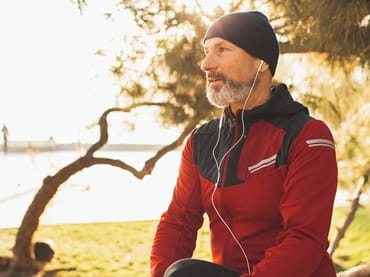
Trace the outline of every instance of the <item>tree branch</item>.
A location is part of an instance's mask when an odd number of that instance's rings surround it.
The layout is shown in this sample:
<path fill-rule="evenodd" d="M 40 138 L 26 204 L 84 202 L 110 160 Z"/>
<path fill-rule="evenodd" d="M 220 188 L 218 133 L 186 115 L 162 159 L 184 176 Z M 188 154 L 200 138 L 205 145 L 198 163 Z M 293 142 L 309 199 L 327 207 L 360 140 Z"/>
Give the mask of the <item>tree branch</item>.
<path fill-rule="evenodd" d="M 88 149 L 85 155 L 88 156 L 93 156 L 94 152 L 95 152 L 108 142 L 108 127 L 107 118 L 110 113 L 115 112 L 129 112 L 134 109 L 139 107 L 146 106 L 169 106 L 173 107 L 174 105 L 170 103 L 166 102 L 141 102 L 139 103 L 135 103 L 127 107 L 121 108 L 115 107 L 117 108 L 111 108 L 106 110 L 101 116 L 98 123 L 100 127 L 100 136 L 99 140 Z"/>
<path fill-rule="evenodd" d="M 74 174 L 93 165 L 100 164 L 108 164 L 129 171 L 136 177 L 140 179 L 151 173 L 156 163 L 163 155 L 181 145 L 185 138 L 196 125 L 200 119 L 198 114 L 188 121 L 188 124 L 182 133 L 174 142 L 162 148 L 151 158 L 146 161 L 144 167 L 139 171 L 132 166 L 122 161 L 108 158 L 93 157 L 93 154 L 105 144 L 108 140 L 107 116 L 112 112 L 128 112 L 137 107 L 146 105 L 155 106 L 174 106 L 169 103 L 160 103 L 142 102 L 123 108 L 112 108 L 105 111 L 100 118 L 99 122 L 100 128 L 100 140 L 88 149 L 85 155 L 81 157 L 59 170 L 55 175 L 44 178 L 42 185 L 34 197 L 23 218 L 21 225 L 18 229 L 15 244 L 13 248 L 13 258 L 11 262 L 10 276 L 18 276 L 22 272 L 31 275 L 39 270 L 38 266 L 33 257 L 31 250 L 31 244 L 34 232 L 38 229 L 39 219 L 49 202 L 55 195 L 60 185 L 67 181 Z"/>
<path fill-rule="evenodd" d="M 185 127 L 183 131 L 177 139 L 168 145 L 162 148 L 152 157 L 148 159 L 145 163 L 143 167 L 140 171 L 128 164 L 120 160 L 112 159 L 109 158 L 93 157 L 89 160 L 89 165 L 98 164 L 105 164 L 117 167 L 128 171 L 132 174 L 139 179 L 141 179 L 147 175 L 151 174 L 158 160 L 167 153 L 175 149 L 181 145 L 186 137 L 195 127 L 199 121 L 199 120 L 195 118 L 189 121 L 189 124 Z"/>

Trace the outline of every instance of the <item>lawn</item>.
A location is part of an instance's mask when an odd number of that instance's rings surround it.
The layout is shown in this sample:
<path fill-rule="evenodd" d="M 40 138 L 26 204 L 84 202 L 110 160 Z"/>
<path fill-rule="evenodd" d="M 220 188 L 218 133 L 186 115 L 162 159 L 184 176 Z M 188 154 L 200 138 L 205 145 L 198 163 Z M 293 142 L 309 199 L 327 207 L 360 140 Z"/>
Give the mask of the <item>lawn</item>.
<path fill-rule="evenodd" d="M 80 277 L 97 276 L 112 277 L 120 276 L 149 277 L 148 257 L 150 252 L 151 243 L 156 226 L 157 221 L 141 221 L 139 222 L 122 222 L 62 225 L 40 226 L 34 237 L 39 238 L 51 238 L 56 244 L 56 255 L 52 262 L 47 265 L 48 277 L 57 272 L 57 276 L 66 277 Z M 369 208 L 361 208 L 358 212 L 355 220 L 352 224 L 335 255 L 335 260 L 338 269 L 345 269 L 361 263 L 366 263 L 370 261 L 370 217 Z M 203 227 L 199 233 L 195 257 L 209 260 L 209 232 L 207 227 Z M 0 229 L 0 255 L 12 255 L 10 250 L 14 243 L 16 229 Z M 346 210 L 345 208 L 336 208 L 334 215 L 334 221 L 333 228 L 343 220 Z"/>

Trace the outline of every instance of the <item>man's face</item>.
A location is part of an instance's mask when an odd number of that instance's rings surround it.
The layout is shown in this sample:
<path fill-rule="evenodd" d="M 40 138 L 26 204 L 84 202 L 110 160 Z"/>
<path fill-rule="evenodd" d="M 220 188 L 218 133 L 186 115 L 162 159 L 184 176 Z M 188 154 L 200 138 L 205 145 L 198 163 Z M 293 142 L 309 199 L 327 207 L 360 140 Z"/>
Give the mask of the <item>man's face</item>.
<path fill-rule="evenodd" d="M 255 70 L 258 66 L 259 59 L 255 58 L 234 44 L 218 37 L 214 37 L 205 41 L 204 46 L 205 58 L 200 68 L 206 73 L 207 83 L 207 96 L 211 104 L 212 104 L 218 107 L 224 107 L 235 102 L 245 99 L 248 95 L 254 79 Z"/>

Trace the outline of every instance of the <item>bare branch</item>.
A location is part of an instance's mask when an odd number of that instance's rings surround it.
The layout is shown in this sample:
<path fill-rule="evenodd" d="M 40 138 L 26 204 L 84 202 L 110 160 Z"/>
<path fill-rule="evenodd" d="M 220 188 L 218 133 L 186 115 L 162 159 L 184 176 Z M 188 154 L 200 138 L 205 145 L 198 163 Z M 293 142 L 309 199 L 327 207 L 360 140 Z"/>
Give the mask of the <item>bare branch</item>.
<path fill-rule="evenodd" d="M 115 112 L 129 112 L 134 109 L 139 107 L 146 106 L 174 106 L 173 104 L 166 102 L 142 102 L 138 103 L 135 103 L 129 106 L 123 108 L 119 108 L 119 107 L 107 109 L 101 116 L 98 123 L 99 123 L 100 129 L 100 137 L 98 141 L 89 148 L 85 155 L 88 156 L 93 156 L 94 152 L 95 152 L 107 143 L 108 139 L 108 127 L 107 118 L 110 113 Z"/>
<path fill-rule="evenodd" d="M 147 175 L 151 174 L 158 160 L 167 153 L 175 149 L 181 145 L 186 137 L 195 127 L 200 120 L 194 117 L 193 120 L 190 120 L 188 125 L 184 129 L 183 131 L 177 139 L 168 145 L 159 150 L 154 156 L 148 159 L 143 167 L 140 171 L 133 167 L 120 160 L 106 158 L 92 157 L 89 161 L 89 165 L 96 164 L 105 164 L 121 168 L 128 171 L 138 178 L 141 179 Z"/>
<path fill-rule="evenodd" d="M 105 111 L 100 118 L 99 122 L 100 128 L 100 140 L 92 146 L 83 156 L 59 170 L 55 175 L 44 177 L 43 184 L 35 195 L 24 216 L 18 231 L 13 249 L 13 257 L 11 265 L 11 274 L 16 274 L 13 276 L 19 276 L 17 272 L 24 272 L 30 275 L 40 270 L 31 253 L 31 244 L 34 233 L 37 229 L 39 224 L 39 219 L 46 207 L 48 203 L 56 193 L 60 185 L 67 181 L 70 177 L 82 170 L 97 164 L 107 164 L 129 171 L 136 177 L 140 179 L 151 173 L 157 161 L 165 154 L 181 145 L 185 138 L 200 120 L 199 115 L 189 120 L 188 124 L 180 136 L 172 143 L 162 148 L 151 158 L 146 161 L 144 167 L 139 171 L 132 166 L 122 161 L 108 158 L 93 157 L 94 152 L 99 149 L 107 142 L 108 138 L 107 117 L 112 112 L 128 112 L 135 108 L 146 105 L 153 106 L 175 106 L 170 103 L 158 103 L 147 102 L 143 103 L 137 103 L 125 108 L 112 108 Z"/>

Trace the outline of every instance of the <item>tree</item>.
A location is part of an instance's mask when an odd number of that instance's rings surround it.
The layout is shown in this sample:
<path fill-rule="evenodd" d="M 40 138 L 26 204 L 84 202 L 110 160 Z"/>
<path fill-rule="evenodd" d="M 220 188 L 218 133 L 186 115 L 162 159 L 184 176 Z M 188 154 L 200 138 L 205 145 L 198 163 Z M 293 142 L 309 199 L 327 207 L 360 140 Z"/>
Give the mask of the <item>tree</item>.
<path fill-rule="evenodd" d="M 101 116 L 99 121 L 100 131 L 100 139 L 87 150 L 85 155 L 59 170 L 55 175 L 46 177 L 43 181 L 42 185 L 28 208 L 20 226 L 16 238 L 15 245 L 13 249 L 13 256 L 9 264 L 10 268 L 7 276 L 20 277 L 25 276 L 29 276 L 38 272 L 42 269 L 34 257 L 32 241 L 33 235 L 39 224 L 39 219 L 46 207 L 48 203 L 56 193 L 60 185 L 62 184 L 75 174 L 80 171 L 95 165 L 109 165 L 130 171 L 136 177 L 140 179 L 151 173 L 156 163 L 163 155 L 179 146 L 183 141 L 189 132 L 195 127 L 197 120 L 192 120 L 188 121 L 188 126 L 184 128 L 183 132 L 175 141 L 159 150 L 155 155 L 146 161 L 142 169 L 138 170 L 125 162 L 124 161 L 101 157 L 96 157 L 95 154 L 101 147 L 105 145 L 108 140 L 108 123 L 107 118 L 110 113 L 115 112 L 129 112 L 133 109 L 141 106 L 145 106 L 145 102 L 137 105 L 132 105 L 125 108 L 112 108 L 105 111 Z M 154 106 L 154 103 L 149 104 Z M 4 258 L 2 260 L 9 260 Z"/>
<path fill-rule="evenodd" d="M 204 100 L 205 87 L 204 76 L 199 67 L 203 57 L 201 42 L 209 23 L 219 16 L 228 11 L 245 10 L 261 7 L 266 9 L 280 41 L 281 54 L 300 53 L 318 53 L 325 57 L 333 64 L 338 62 L 350 69 L 358 65 L 367 67 L 369 62 L 370 50 L 368 46 L 370 41 L 369 14 L 370 3 L 365 0 L 332 2 L 332 0 L 303 0 L 299 1 L 289 0 L 256 0 L 252 1 L 238 0 L 230 1 L 228 6 L 218 7 L 211 13 L 204 11 L 201 0 L 184 1 L 154 0 L 124 0 L 118 1 L 120 8 L 130 11 L 136 24 L 142 30 L 142 35 L 124 38 L 124 51 L 117 56 L 116 63 L 112 67 L 112 72 L 123 85 L 121 92 L 121 101 L 145 101 L 158 98 L 173 104 L 171 107 L 163 107 L 159 113 L 162 124 L 180 126 L 190 117 L 198 113 L 200 120 L 206 120 L 214 116 L 217 111 Z M 144 69 L 136 66 L 145 59 L 152 60 Z M 82 10 L 89 1 L 80 0 L 75 1 Z M 147 50 L 155 47 L 155 55 L 149 55 Z M 110 13 L 108 17 L 113 18 Z"/>
<path fill-rule="evenodd" d="M 271 15 L 277 24 L 277 31 L 281 39 L 280 45 L 282 53 L 307 53 L 312 52 L 324 54 L 329 61 L 333 62 L 350 63 L 354 64 L 358 63 L 363 66 L 368 66 L 370 53 L 369 45 L 370 39 L 369 17 L 370 5 L 369 1 L 364 0 L 350 1 L 314 0 L 302 0 L 298 1 L 292 0 L 269 0 L 264 2 L 271 7 Z"/>

